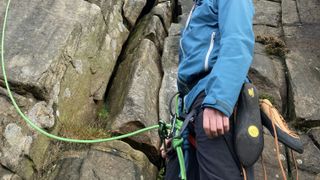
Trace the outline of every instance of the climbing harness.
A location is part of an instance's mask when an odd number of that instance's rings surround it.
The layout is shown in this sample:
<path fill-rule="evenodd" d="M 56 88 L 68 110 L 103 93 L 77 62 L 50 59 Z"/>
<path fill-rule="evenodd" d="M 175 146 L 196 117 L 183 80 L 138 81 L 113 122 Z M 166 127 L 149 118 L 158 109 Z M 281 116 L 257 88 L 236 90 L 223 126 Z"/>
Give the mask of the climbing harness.
<path fill-rule="evenodd" d="M 5 69 L 4 54 L 4 40 L 7 22 L 9 9 L 11 1 L 12 0 L 8 0 L 7 2 L 3 24 L 1 42 L 1 62 L 3 77 L 8 94 L 11 101 L 18 114 L 23 118 L 23 120 L 39 133 L 49 138 L 61 141 L 76 143 L 98 143 L 111 141 L 126 138 L 137 135 L 141 133 L 155 129 L 158 129 L 159 136 L 163 144 L 165 139 L 172 138 L 172 143 L 173 147 L 176 151 L 178 156 L 180 167 L 180 176 L 181 180 L 186 180 L 186 175 L 185 164 L 182 147 L 183 142 L 183 138 L 181 134 L 184 128 L 182 130 L 183 123 L 184 122 L 177 118 L 179 115 L 176 107 L 175 114 L 172 119 L 171 124 L 168 124 L 160 120 L 158 124 L 140 129 L 136 131 L 129 133 L 113 137 L 108 138 L 94 139 L 75 139 L 67 138 L 55 135 L 47 132 L 39 127 L 26 116 L 21 110 L 17 104 L 14 98 L 10 88 Z M 175 95 L 177 102 L 178 100 L 178 94 Z M 170 107 L 171 109 L 171 101 L 170 103 Z M 170 108 L 170 113 L 172 114 L 171 110 Z"/>

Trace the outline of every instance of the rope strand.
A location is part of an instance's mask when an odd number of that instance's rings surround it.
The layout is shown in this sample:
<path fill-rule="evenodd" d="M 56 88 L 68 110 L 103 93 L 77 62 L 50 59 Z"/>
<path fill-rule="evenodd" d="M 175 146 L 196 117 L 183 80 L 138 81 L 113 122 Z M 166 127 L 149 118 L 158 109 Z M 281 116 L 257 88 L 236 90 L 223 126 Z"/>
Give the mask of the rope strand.
<path fill-rule="evenodd" d="M 277 134 L 276 128 L 274 123 L 272 119 L 271 122 L 272 120 L 272 124 L 274 132 L 274 141 L 276 148 L 277 158 L 281 171 L 282 175 L 284 180 L 287 180 L 286 174 L 280 158 L 280 154 L 279 145 Z M 274 119 L 274 115 L 271 111 L 271 109 L 269 109 L 270 114 L 273 116 Z"/>

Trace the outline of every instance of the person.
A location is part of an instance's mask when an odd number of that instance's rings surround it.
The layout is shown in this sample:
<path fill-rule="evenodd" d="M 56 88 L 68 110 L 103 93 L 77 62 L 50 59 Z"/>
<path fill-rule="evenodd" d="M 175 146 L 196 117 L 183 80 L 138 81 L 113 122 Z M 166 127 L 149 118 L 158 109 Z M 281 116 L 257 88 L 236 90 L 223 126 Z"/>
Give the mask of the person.
<path fill-rule="evenodd" d="M 179 94 L 183 97 L 183 113 L 189 113 L 197 109 L 194 122 L 189 127 L 191 134 L 195 135 L 196 147 L 190 147 L 187 170 L 187 179 L 214 180 L 226 179 L 235 180 L 244 178 L 239 161 L 235 153 L 233 142 L 233 126 L 232 115 L 242 86 L 244 82 L 248 81 L 247 74 L 253 58 L 254 41 L 253 24 L 254 8 L 252 0 L 194 0 L 194 4 L 180 38 L 179 64 L 177 81 Z M 167 156 L 167 167 L 165 179 L 179 179 L 179 167 L 177 157 L 173 150 L 162 154 Z"/>

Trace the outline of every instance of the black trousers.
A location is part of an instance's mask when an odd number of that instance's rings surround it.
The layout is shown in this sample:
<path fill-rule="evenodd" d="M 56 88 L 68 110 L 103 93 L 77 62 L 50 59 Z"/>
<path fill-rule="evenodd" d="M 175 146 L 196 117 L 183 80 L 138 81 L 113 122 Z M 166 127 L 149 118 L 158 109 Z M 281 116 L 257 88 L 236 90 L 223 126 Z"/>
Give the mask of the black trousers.
<path fill-rule="evenodd" d="M 192 106 L 192 109 L 197 108 L 199 109 L 199 113 L 196 116 L 194 123 L 191 127 L 191 131 L 195 134 L 196 144 L 196 149 L 192 145 L 189 154 L 189 166 L 187 170 L 187 180 L 241 180 L 244 178 L 241 174 L 241 166 L 239 162 L 235 153 L 233 139 L 233 121 L 231 116 L 230 121 L 230 131 L 224 135 L 216 137 L 212 139 L 208 138 L 203 129 L 203 110 L 200 109 L 205 95 L 203 92 L 197 98 Z M 178 159 L 176 154 L 173 149 L 171 152 L 168 152 L 168 158 L 166 166 L 166 171 L 165 180 L 178 180 L 180 171 Z M 252 177 L 253 169 L 251 169 L 249 173 Z"/>

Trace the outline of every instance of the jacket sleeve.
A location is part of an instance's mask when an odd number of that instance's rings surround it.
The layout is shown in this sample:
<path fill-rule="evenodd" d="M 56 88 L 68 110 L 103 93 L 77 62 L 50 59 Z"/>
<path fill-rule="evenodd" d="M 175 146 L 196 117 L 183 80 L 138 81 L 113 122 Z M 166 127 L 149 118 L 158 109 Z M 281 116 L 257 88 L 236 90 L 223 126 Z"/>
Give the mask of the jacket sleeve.
<path fill-rule="evenodd" d="M 206 96 L 201 106 L 214 108 L 220 111 L 230 118 L 234 107 L 237 101 L 242 86 L 246 79 L 247 74 L 252 61 L 254 45 L 253 21 L 254 9 L 252 0 L 218 0 L 218 17 L 219 29 L 221 37 L 220 44 L 220 49 L 217 60 L 209 75 L 209 79 L 205 88 Z"/>

